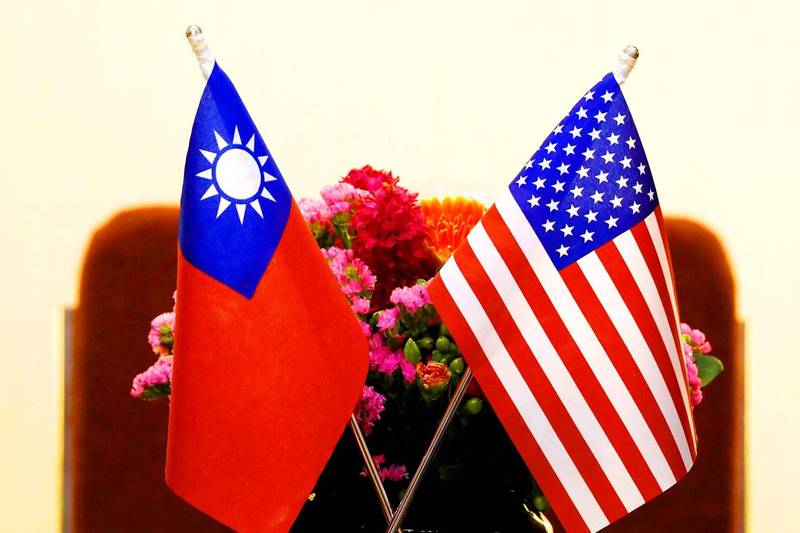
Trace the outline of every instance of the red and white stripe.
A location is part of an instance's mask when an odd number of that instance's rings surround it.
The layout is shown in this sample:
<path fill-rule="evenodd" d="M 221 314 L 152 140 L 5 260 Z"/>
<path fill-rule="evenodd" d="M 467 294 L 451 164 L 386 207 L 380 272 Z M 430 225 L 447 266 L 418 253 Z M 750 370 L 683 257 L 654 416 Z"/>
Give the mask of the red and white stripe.
<path fill-rule="evenodd" d="M 489 211 L 428 287 L 434 303 L 450 328 L 490 402 L 568 531 L 598 530 L 669 488 L 689 470 L 696 455 L 696 442 L 681 348 L 672 276 L 659 212 L 559 272 L 513 197 L 507 192 Z"/>

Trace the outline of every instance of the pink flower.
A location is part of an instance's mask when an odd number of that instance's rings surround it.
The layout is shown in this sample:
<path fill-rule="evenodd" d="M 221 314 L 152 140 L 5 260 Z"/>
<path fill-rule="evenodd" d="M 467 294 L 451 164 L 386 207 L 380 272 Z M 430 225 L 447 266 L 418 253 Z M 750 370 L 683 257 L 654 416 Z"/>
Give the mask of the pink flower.
<path fill-rule="evenodd" d="M 399 370 L 402 374 L 405 380 L 410 383 L 414 381 L 416 375 L 414 365 L 409 362 L 404 358 L 402 350 L 391 350 L 385 343 L 381 334 L 377 333 L 370 337 L 369 342 L 370 347 L 369 362 L 370 369 L 387 374 L 391 374 Z"/>
<path fill-rule="evenodd" d="M 398 481 L 409 478 L 406 466 L 394 464 L 384 466 L 385 460 L 385 456 L 382 454 L 372 456 L 374 462 L 382 481 Z M 367 472 L 363 469 L 360 475 L 363 477 L 367 477 Z"/>
<path fill-rule="evenodd" d="M 425 305 L 431 302 L 428 293 L 427 284 L 418 284 L 408 287 L 399 287 L 393 290 L 390 297 L 390 301 L 397 305 L 402 305 L 408 312 L 412 314 Z"/>
<path fill-rule="evenodd" d="M 397 324 L 399 316 L 399 308 L 395 307 L 392 307 L 381 312 L 381 313 L 377 321 L 377 327 L 382 331 L 394 328 Z"/>
<path fill-rule="evenodd" d="M 148 341 L 154 353 L 158 355 L 167 355 L 171 352 L 174 342 L 174 332 L 175 312 L 169 312 L 160 314 L 151 321 L 150 330 L 148 334 Z"/>
<path fill-rule="evenodd" d="M 696 354 L 707 354 L 711 352 L 711 346 L 708 342 L 705 334 L 700 330 L 691 328 L 688 324 L 682 323 L 680 326 L 682 344 L 687 371 L 687 376 L 690 387 L 691 406 L 693 408 L 701 402 L 703 398 L 703 394 L 701 388 L 702 384 L 696 364 L 695 357 Z"/>
<path fill-rule="evenodd" d="M 321 196 L 333 215 L 340 213 L 349 211 L 353 208 L 353 204 L 361 198 L 368 194 L 367 192 L 357 188 L 348 183 L 338 183 L 323 187 L 320 192 Z"/>
<path fill-rule="evenodd" d="M 332 216 L 332 214 L 325 202 L 319 200 L 308 198 L 303 198 L 298 201 L 298 206 L 304 218 L 309 224 L 316 223 L 325 223 L 329 221 Z"/>
<path fill-rule="evenodd" d="M 340 248 L 336 246 L 321 250 L 326 259 L 343 292 L 350 302 L 354 312 L 358 314 L 365 314 L 369 311 L 372 292 L 375 286 L 376 278 L 364 262 L 355 257 L 352 250 Z"/>
<path fill-rule="evenodd" d="M 399 481 L 403 479 L 407 479 L 409 475 L 405 465 L 392 464 L 378 469 L 382 481 Z"/>
<path fill-rule="evenodd" d="M 135 398 L 152 399 L 170 395 L 172 363 L 172 356 L 162 356 L 152 366 L 134 378 L 130 394 Z"/>
<path fill-rule="evenodd" d="M 370 386 L 365 386 L 355 410 L 356 418 L 364 434 L 369 435 L 372 431 L 376 422 L 380 420 L 380 417 L 385 407 L 385 402 L 386 398 Z"/>

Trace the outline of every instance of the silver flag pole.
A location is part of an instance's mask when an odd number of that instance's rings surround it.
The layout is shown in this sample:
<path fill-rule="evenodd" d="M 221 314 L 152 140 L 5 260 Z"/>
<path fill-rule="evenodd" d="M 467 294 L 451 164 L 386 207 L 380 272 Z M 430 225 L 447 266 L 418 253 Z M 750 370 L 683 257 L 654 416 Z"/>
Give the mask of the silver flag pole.
<path fill-rule="evenodd" d="M 349 424 L 352 433 L 355 439 L 369 477 L 379 501 L 385 518 L 388 524 L 394 514 L 389 498 L 381 481 L 379 473 L 370 453 L 364 436 L 361 430 L 355 415 L 351 414 Z M 211 76 L 215 63 L 215 59 L 211 53 L 202 30 L 198 25 L 189 25 L 185 31 L 185 35 L 197 59 L 201 72 L 206 80 Z"/>
<path fill-rule="evenodd" d="M 387 529 L 387 533 L 394 533 L 398 531 L 407 513 L 420 484 L 441 444 L 444 436 L 463 398 L 469 384 L 473 378 L 471 371 L 468 367 L 460 381 L 437 427 L 433 437 L 398 506 Z M 627 46 L 619 54 L 612 70 L 614 76 L 618 84 L 624 83 L 640 55 L 636 46 Z M 545 530 L 549 524 L 542 513 L 538 519 L 543 520 L 542 526 Z"/>

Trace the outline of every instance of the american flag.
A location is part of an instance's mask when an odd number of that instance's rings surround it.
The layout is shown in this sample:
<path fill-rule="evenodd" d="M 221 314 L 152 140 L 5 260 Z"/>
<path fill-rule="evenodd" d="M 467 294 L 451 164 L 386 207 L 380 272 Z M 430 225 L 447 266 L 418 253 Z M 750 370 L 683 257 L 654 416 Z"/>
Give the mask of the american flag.
<path fill-rule="evenodd" d="M 627 104 L 613 74 L 609 74 L 585 94 L 549 136 L 430 284 L 431 298 L 462 349 L 480 385 L 564 526 L 571 531 L 597 531 L 666 490 L 687 473 L 696 457 L 696 440 L 678 328 L 678 312 L 661 212 L 648 162 Z"/>

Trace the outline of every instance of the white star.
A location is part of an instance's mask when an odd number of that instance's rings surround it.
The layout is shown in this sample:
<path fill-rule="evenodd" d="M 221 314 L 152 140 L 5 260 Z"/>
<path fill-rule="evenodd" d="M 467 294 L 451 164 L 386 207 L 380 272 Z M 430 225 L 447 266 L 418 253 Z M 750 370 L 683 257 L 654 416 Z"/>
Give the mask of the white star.
<path fill-rule="evenodd" d="M 642 184 L 638 182 L 633 186 L 633 188 L 637 194 L 641 194 L 642 192 Z"/>
<path fill-rule="evenodd" d="M 628 178 L 622 177 L 622 176 L 617 180 L 615 181 L 618 185 L 619 188 L 626 188 L 627 186 Z"/>
<path fill-rule="evenodd" d="M 625 121 L 626 115 L 619 113 L 613 118 L 618 126 L 624 124 L 624 119 Z"/>
<path fill-rule="evenodd" d="M 640 204 L 639 204 L 636 202 L 634 202 L 630 207 L 631 210 L 633 214 L 638 214 L 640 210 Z"/>
<path fill-rule="evenodd" d="M 654 196 L 655 194 L 653 190 L 652 189 L 648 191 L 647 195 L 649 199 L 649 200 L 653 201 L 654 200 Z"/>
<path fill-rule="evenodd" d="M 581 137 L 580 136 L 582 129 L 582 128 L 573 127 L 573 129 L 568 132 L 572 135 L 573 139 L 579 137 Z"/>
<path fill-rule="evenodd" d="M 582 191 L 585 189 L 581 187 L 576 186 L 575 185 L 571 191 L 570 191 L 573 196 L 577 198 L 582 196 Z"/>
<path fill-rule="evenodd" d="M 598 140 L 600 137 L 601 131 L 596 129 L 593 129 L 590 133 L 589 131 L 589 135 L 592 139 L 593 140 Z"/>
<path fill-rule="evenodd" d="M 546 169 L 550 169 L 550 165 L 551 161 L 552 160 L 544 159 L 542 161 L 538 163 L 542 170 Z"/>
<path fill-rule="evenodd" d="M 527 176 L 525 175 L 521 175 L 516 181 L 517 185 L 520 186 L 528 184 L 526 182 L 526 180 Z"/>
<path fill-rule="evenodd" d="M 563 132 L 563 126 L 564 125 L 560 124 L 553 130 L 553 134 L 555 135 L 559 134 Z"/>
<path fill-rule="evenodd" d="M 596 191 L 593 195 L 589 196 L 594 200 L 595 203 L 599 203 L 603 201 L 602 200 L 604 193 L 600 192 L 601 191 Z"/>
<path fill-rule="evenodd" d="M 613 162 L 614 158 L 614 153 L 607 151 L 604 155 L 600 156 L 604 159 L 605 163 L 609 163 Z"/>
<path fill-rule="evenodd" d="M 578 174 L 579 178 L 584 178 L 588 177 L 589 168 L 582 166 L 581 167 L 577 172 L 577 176 Z"/>
<path fill-rule="evenodd" d="M 617 227 L 617 224 L 618 218 L 613 217 L 609 217 L 605 222 L 608 226 L 608 230 L 609 229 L 613 227 Z"/>
<path fill-rule="evenodd" d="M 567 247 L 562 244 L 556 251 L 558 252 L 560 257 L 567 255 L 569 247 Z"/>
<path fill-rule="evenodd" d="M 592 210 L 591 210 L 585 215 L 584 215 L 587 219 L 587 223 L 590 222 L 596 222 L 597 216 L 598 213 Z"/>
<path fill-rule="evenodd" d="M 637 168 L 641 176 L 645 174 L 646 165 L 645 165 L 642 163 L 640 163 Z"/>
<path fill-rule="evenodd" d="M 595 232 L 591 232 L 587 229 L 584 233 L 580 235 L 584 240 L 584 243 L 591 241 Z"/>
<path fill-rule="evenodd" d="M 607 139 L 612 146 L 618 144 L 619 135 L 617 134 L 611 134 Z"/>
<path fill-rule="evenodd" d="M 573 205 L 572 204 L 570 208 L 566 210 L 569 214 L 571 218 L 577 216 L 579 212 L 580 207 Z"/>
<path fill-rule="evenodd" d="M 566 155 L 574 155 L 575 146 L 570 144 L 568 144 L 562 149 L 564 150 Z"/>
<path fill-rule="evenodd" d="M 617 208 L 621 207 L 622 200 L 623 199 L 615 195 L 613 199 L 609 201 L 612 204 L 614 208 Z"/>
<path fill-rule="evenodd" d="M 537 178 L 533 183 L 533 185 L 537 188 L 535 189 L 540 189 L 544 187 L 545 179 L 541 177 Z"/>
<path fill-rule="evenodd" d="M 594 91 L 589 90 L 591 91 L 587 92 L 585 96 L 583 97 L 585 101 L 587 101 L 592 100 L 594 95 Z"/>
<path fill-rule="evenodd" d="M 634 149 L 635 147 L 636 139 L 632 138 L 634 137 L 629 137 L 629 139 L 625 141 L 630 149 Z"/>
<path fill-rule="evenodd" d="M 578 113 L 576 113 L 579 118 L 583 118 L 583 119 L 587 118 L 587 111 L 581 106 L 577 112 Z"/>
<path fill-rule="evenodd" d="M 533 158 L 532 158 L 528 160 L 524 166 L 523 170 L 530 169 L 533 165 Z"/>
<path fill-rule="evenodd" d="M 603 99 L 605 103 L 607 103 L 611 101 L 614 94 L 608 91 L 607 91 L 600 97 Z"/>
<path fill-rule="evenodd" d="M 570 226 L 566 224 L 565 225 L 560 231 L 561 231 L 565 237 L 568 236 L 572 236 L 572 232 L 574 228 L 574 226 Z"/>
<path fill-rule="evenodd" d="M 548 153 L 552 153 L 556 149 L 557 145 L 556 143 L 550 142 L 545 148 L 545 149 Z"/>
<path fill-rule="evenodd" d="M 547 220 L 542 226 L 545 230 L 545 232 L 553 231 L 555 222 L 553 221 Z"/>
<path fill-rule="evenodd" d="M 527 203 L 529 203 L 532 208 L 535 207 L 539 206 L 539 202 L 540 198 L 534 195 L 532 195 L 528 201 L 527 199 Z"/>
<path fill-rule="evenodd" d="M 557 210 L 558 208 L 558 202 L 554 200 L 552 200 L 547 204 L 546 204 L 548 208 L 549 208 L 551 212 Z"/>
<path fill-rule="evenodd" d="M 562 164 L 558 167 L 557 168 L 559 171 L 561 176 L 567 173 L 570 165 L 562 162 Z"/>
<path fill-rule="evenodd" d="M 594 158 L 594 154 L 596 150 L 593 150 L 588 148 L 581 154 L 583 155 L 585 160 L 593 159 Z"/>
<path fill-rule="evenodd" d="M 630 168 L 630 166 L 632 159 L 631 159 L 626 156 L 623 160 L 620 161 L 621 164 L 623 168 Z"/>
<path fill-rule="evenodd" d="M 563 192 L 565 183 L 558 180 L 552 185 L 552 186 L 556 192 Z"/>
<path fill-rule="evenodd" d="M 597 174 L 596 178 L 598 179 L 599 183 L 604 183 L 609 182 L 607 178 L 609 174 L 610 173 L 602 171 Z"/>
<path fill-rule="evenodd" d="M 597 120 L 598 124 L 600 122 L 605 122 L 607 113 L 598 111 L 598 113 L 593 117 Z"/>

